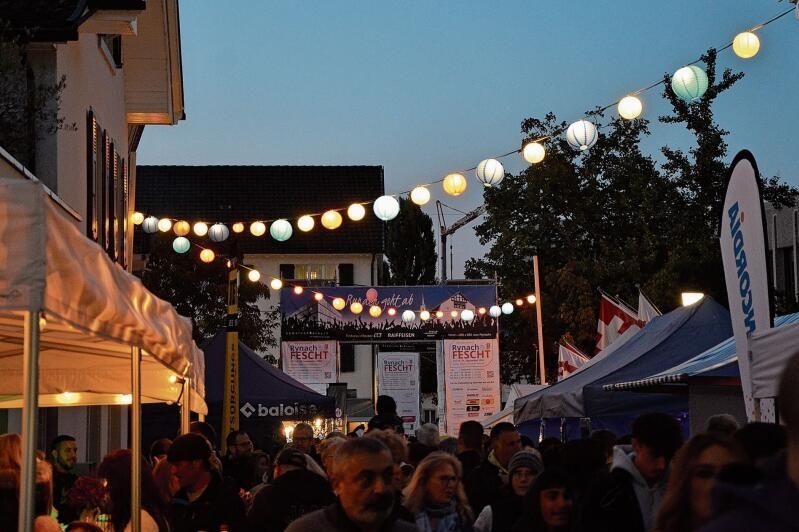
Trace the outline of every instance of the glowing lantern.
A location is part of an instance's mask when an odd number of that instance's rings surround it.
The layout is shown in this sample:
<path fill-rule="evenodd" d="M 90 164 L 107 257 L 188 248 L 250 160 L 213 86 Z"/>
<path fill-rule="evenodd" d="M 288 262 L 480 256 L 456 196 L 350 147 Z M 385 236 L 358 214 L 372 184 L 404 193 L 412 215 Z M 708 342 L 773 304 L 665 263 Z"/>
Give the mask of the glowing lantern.
<path fill-rule="evenodd" d="M 376 302 L 378 297 L 378 293 L 376 289 L 372 288 L 371 288 L 366 291 L 366 298 L 368 302 L 372 303 Z"/>
<path fill-rule="evenodd" d="M 320 292 L 316 292 L 314 295 L 314 299 L 317 301 L 321 301 L 324 297 L 324 295 Z"/>
<path fill-rule="evenodd" d="M 304 290 L 302 286 L 298 285 L 297 285 L 295 286 L 294 286 L 293 290 L 296 295 L 300 295 L 302 294 Z"/>
<path fill-rule="evenodd" d="M 534 295 L 528 295 L 526 299 L 529 304 L 535 304 L 536 300 L 536 296 Z"/>
<path fill-rule="evenodd" d="M 382 314 L 382 310 L 380 306 L 378 305 L 371 305 L 369 309 L 369 313 L 372 317 L 376 318 L 380 316 Z"/>
<path fill-rule="evenodd" d="M 356 314 L 356 315 L 361 313 L 363 309 L 363 305 L 359 302 L 355 301 L 351 303 L 350 307 L 350 311 L 354 314 Z"/>
<path fill-rule="evenodd" d="M 234 233 L 242 233 L 244 230 L 244 224 L 241 222 L 237 222 L 232 225 L 232 229 Z"/>
<path fill-rule="evenodd" d="M 132 224 L 139 225 L 144 221 L 144 214 L 140 212 L 134 212 L 131 217 Z"/>
<path fill-rule="evenodd" d="M 424 321 L 425 321 L 429 320 L 431 316 L 429 311 L 425 310 L 422 310 L 419 315 L 421 320 Z"/>
<path fill-rule="evenodd" d="M 672 89 L 677 97 L 686 102 L 690 103 L 700 98 L 706 91 L 708 87 L 708 79 L 704 70 L 694 65 L 683 67 L 676 71 L 672 77 L 671 84 Z"/>
<path fill-rule="evenodd" d="M 270 234 L 272 237 L 274 239 L 281 242 L 288 240 L 292 235 L 293 231 L 291 224 L 285 219 L 278 219 L 273 222 L 270 227 Z"/>
<path fill-rule="evenodd" d="M 303 232 L 307 232 L 312 230 L 315 224 L 313 217 L 309 215 L 302 215 L 297 221 L 297 228 Z"/>
<path fill-rule="evenodd" d="M 436 318 L 440 319 L 442 318 L 444 314 L 442 310 L 441 312 L 440 310 L 435 313 Z M 457 311 L 453 311 L 452 316 L 455 317 L 457 316 Z"/>
<path fill-rule="evenodd" d="M 330 230 L 336 229 L 341 226 L 343 220 L 341 215 L 338 211 L 334 210 L 329 210 L 322 214 L 321 221 L 322 226 Z"/>
<path fill-rule="evenodd" d="M 412 190 L 410 194 L 410 198 L 412 202 L 418 205 L 424 205 L 428 203 L 431 197 L 430 192 L 426 187 L 422 186 L 417 186 Z"/>
<path fill-rule="evenodd" d="M 501 307 L 501 309 L 502 313 L 507 315 L 512 313 L 514 309 L 513 305 L 509 302 L 505 302 Z"/>
<path fill-rule="evenodd" d="M 333 298 L 332 304 L 335 309 L 340 311 L 341 310 L 345 308 L 346 304 L 345 300 L 342 298 L 338 297 L 334 299 Z"/>
<path fill-rule="evenodd" d="M 365 215 L 366 211 L 363 205 L 358 203 L 350 205 L 347 210 L 347 215 L 350 220 L 355 221 L 359 221 L 363 219 Z"/>
<path fill-rule="evenodd" d="M 524 147 L 522 151 L 522 156 L 527 162 L 531 164 L 535 164 L 540 162 L 544 159 L 545 155 L 545 149 L 543 145 L 538 142 L 528 142 Z"/>
<path fill-rule="evenodd" d="M 566 137 L 568 143 L 575 149 L 583 151 L 588 149 L 594 145 L 598 138 L 597 130 L 594 124 L 586 120 L 578 120 L 570 125 L 567 130 Z"/>
<path fill-rule="evenodd" d="M 221 223 L 216 223 L 210 227 L 209 232 L 209 239 L 214 242 L 221 242 L 227 239 L 229 235 L 228 227 Z"/>
<path fill-rule="evenodd" d="M 161 218 L 158 222 L 157 226 L 159 231 L 164 232 L 168 232 L 172 227 L 172 222 L 170 219 L 166 218 Z"/>
<path fill-rule="evenodd" d="M 480 307 L 478 310 L 478 314 L 481 315 L 481 316 L 486 314 L 486 310 L 485 307 Z"/>
<path fill-rule="evenodd" d="M 524 302 L 523 301 L 523 300 L 519 298 L 520 299 L 516 299 L 515 302 L 516 306 L 522 306 Z"/>
<path fill-rule="evenodd" d="M 173 240 L 172 246 L 174 251 L 181 254 L 186 252 L 190 249 L 191 245 L 189 240 L 182 236 L 179 236 Z"/>
<path fill-rule="evenodd" d="M 387 311 L 388 315 L 393 317 L 394 316 L 396 315 L 396 309 L 392 307 L 390 307 Z"/>
<path fill-rule="evenodd" d="M 498 305 L 494 305 L 489 308 L 489 315 L 492 317 L 499 317 L 502 313 L 501 309 Z"/>
<path fill-rule="evenodd" d="M 759 38 L 753 32 L 742 32 L 737 34 L 733 41 L 732 47 L 735 54 L 740 58 L 747 59 L 753 57 L 758 53 L 760 46 Z"/>
<path fill-rule="evenodd" d="M 185 220 L 180 220 L 175 223 L 173 227 L 174 233 L 178 236 L 185 236 L 190 233 L 191 229 L 191 225 Z"/>
<path fill-rule="evenodd" d="M 384 221 L 388 221 L 394 219 L 399 213 L 400 208 L 399 203 L 395 198 L 389 195 L 385 195 L 376 199 L 373 205 L 373 211 L 378 218 Z"/>
<path fill-rule="evenodd" d="M 461 312 L 461 319 L 464 321 L 472 321 L 475 317 L 475 315 L 473 311 L 469 309 L 466 309 Z"/>
<path fill-rule="evenodd" d="M 283 283 L 281 279 L 276 278 L 272 278 L 270 282 L 270 287 L 274 290 L 279 290 L 283 287 Z"/>
<path fill-rule="evenodd" d="M 154 216 L 150 216 L 143 220 L 142 224 L 142 228 L 144 232 L 150 234 L 158 232 L 158 219 Z"/>
<path fill-rule="evenodd" d="M 261 275 L 259 271 L 255 270 L 250 270 L 248 273 L 248 279 L 252 282 L 256 282 L 260 280 Z"/>
<path fill-rule="evenodd" d="M 450 316 L 453 318 L 457 318 L 458 316 L 458 312 L 457 310 L 453 310 L 450 312 Z M 442 314 L 443 317 L 443 311 L 441 314 Z M 438 315 L 438 311 L 436 314 Z M 440 317 L 439 315 L 438 317 Z"/>
<path fill-rule="evenodd" d="M 212 250 L 208 249 L 203 249 L 200 254 L 200 258 L 203 262 L 208 263 L 212 262 L 215 258 L 215 254 Z"/>
<path fill-rule="evenodd" d="M 194 233 L 198 236 L 202 237 L 206 235 L 208 231 L 208 225 L 203 222 L 198 222 L 194 224 L 193 229 Z"/>
<path fill-rule="evenodd" d="M 454 196 L 458 196 L 465 192 L 467 188 L 467 181 L 464 175 L 459 173 L 452 173 L 445 176 L 442 184 L 443 190 L 449 195 Z"/>
<path fill-rule="evenodd" d="M 402 314 L 402 321 L 406 323 L 414 322 L 416 317 L 415 314 L 412 310 L 405 310 Z"/>
<path fill-rule="evenodd" d="M 504 178 L 504 169 L 501 163 L 494 159 L 485 159 L 478 164 L 475 170 L 475 174 L 478 180 L 482 182 L 487 187 L 498 185 Z"/>
<path fill-rule="evenodd" d="M 266 225 L 260 221 L 256 221 L 250 224 L 250 231 L 253 236 L 259 237 L 265 234 L 266 230 Z"/>
<path fill-rule="evenodd" d="M 633 95 L 627 95 L 619 101 L 617 108 L 619 114 L 622 118 L 630 120 L 637 118 L 641 115 L 643 108 L 643 103 L 639 98 Z"/>

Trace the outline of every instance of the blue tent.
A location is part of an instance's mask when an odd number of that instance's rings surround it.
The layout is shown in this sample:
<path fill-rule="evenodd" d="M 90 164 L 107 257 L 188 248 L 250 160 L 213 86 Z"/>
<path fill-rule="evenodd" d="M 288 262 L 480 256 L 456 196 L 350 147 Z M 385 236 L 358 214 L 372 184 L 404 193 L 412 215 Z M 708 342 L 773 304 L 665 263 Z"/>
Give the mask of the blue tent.
<path fill-rule="evenodd" d="M 665 315 L 654 318 L 619 347 L 606 354 L 603 358 L 560 382 L 540 391 L 518 399 L 514 403 L 515 421 L 522 432 L 532 437 L 558 435 L 563 431 L 572 436 L 576 436 L 581 418 L 589 418 L 591 429 L 606 428 L 620 434 L 628 432 L 631 421 L 641 413 L 657 410 L 684 417 L 688 411 L 687 397 L 673 394 L 640 394 L 616 391 L 603 391 L 603 384 L 632 380 L 645 377 L 672 367 L 717 344 L 732 334 L 731 323 L 728 311 L 709 297 L 705 297 L 699 302 L 688 307 L 681 307 Z"/>

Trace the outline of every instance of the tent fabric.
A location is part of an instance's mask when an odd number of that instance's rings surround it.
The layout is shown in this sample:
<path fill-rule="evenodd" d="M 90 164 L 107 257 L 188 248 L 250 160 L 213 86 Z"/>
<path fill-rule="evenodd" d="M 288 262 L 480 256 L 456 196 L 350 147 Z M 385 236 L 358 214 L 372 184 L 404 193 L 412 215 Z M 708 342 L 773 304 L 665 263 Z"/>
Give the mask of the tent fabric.
<path fill-rule="evenodd" d="M 751 359 L 751 372 L 753 397 L 758 399 L 773 398 L 777 396 L 780 378 L 784 367 L 788 359 L 798 351 L 796 347 L 799 342 L 799 320 L 782 326 L 764 330 L 755 330 L 749 338 L 749 348 Z"/>
<path fill-rule="evenodd" d="M 120 394 L 130 394 L 131 348 L 142 348 L 142 401 L 179 401 L 182 386 L 168 382 L 170 377 L 191 377 L 193 408 L 204 413 L 203 355 L 192 340 L 191 321 L 178 315 L 170 304 L 154 296 L 137 279 L 114 263 L 96 243 L 83 236 L 74 224 L 51 199 L 40 184 L 32 180 L 0 178 L 0 371 L 5 376 L 0 385 L 0 407 L 21 406 L 23 353 L 25 344 L 23 321 L 25 311 L 42 312 L 45 321 L 40 332 L 39 364 L 40 368 L 40 406 L 103 404 L 127 402 Z"/>
<path fill-rule="evenodd" d="M 592 428 L 603 428 L 603 419 L 613 419 L 617 427 L 625 423 L 639 413 L 654 409 L 676 412 L 687 409 L 687 400 L 663 394 L 650 394 L 632 397 L 629 393 L 605 392 L 601 385 L 653 374 L 687 359 L 730 336 L 732 332 L 728 311 L 707 296 L 694 305 L 679 308 L 665 315 L 654 318 L 616 349 L 611 345 L 609 353 L 600 360 L 547 389 L 519 399 L 515 402 L 516 424 L 543 418 L 572 417 L 590 417 Z"/>
<path fill-rule="evenodd" d="M 525 384 L 517 383 L 511 386 L 507 399 L 505 408 L 492 415 L 479 421 L 485 429 L 490 429 L 494 426 L 502 422 L 513 422 L 514 403 L 517 398 L 528 395 L 536 391 L 546 388 L 548 385 Z"/>
<path fill-rule="evenodd" d="M 265 408 L 300 405 L 313 406 L 322 415 L 332 415 L 335 407 L 335 399 L 316 392 L 267 362 L 259 355 L 239 340 L 238 344 L 239 358 L 239 397 L 242 404 L 249 403 L 255 410 L 254 416 L 258 415 L 259 406 Z M 206 401 L 211 405 L 221 404 L 223 395 L 226 348 L 226 330 L 221 330 L 203 346 L 206 357 Z M 292 414 L 279 417 L 292 418 Z"/>
<path fill-rule="evenodd" d="M 689 379 L 708 377 L 739 377 L 735 344 L 734 337 L 729 337 L 715 346 L 684 362 L 666 370 L 641 379 L 603 385 L 605 390 L 635 390 L 663 384 L 670 384 L 687 383 Z M 799 312 L 775 318 L 775 328 L 799 322 Z M 757 336 L 762 336 L 767 333 L 758 333 Z"/>

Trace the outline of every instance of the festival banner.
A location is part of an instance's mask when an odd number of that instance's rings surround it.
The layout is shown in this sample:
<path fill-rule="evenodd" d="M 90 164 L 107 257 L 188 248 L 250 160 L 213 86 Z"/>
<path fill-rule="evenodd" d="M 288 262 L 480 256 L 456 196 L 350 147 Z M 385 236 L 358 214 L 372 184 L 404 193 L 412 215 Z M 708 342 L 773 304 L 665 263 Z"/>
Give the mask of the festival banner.
<path fill-rule="evenodd" d="M 293 378 L 318 392 L 324 394 L 328 383 L 333 383 L 337 381 L 337 361 L 338 343 L 334 341 L 292 342 L 283 341 L 281 345 L 282 359 L 282 368 L 284 372 Z"/>
<path fill-rule="evenodd" d="M 748 348 L 748 337 L 755 331 L 773 327 L 773 316 L 767 259 L 764 214 L 757 167 L 751 153 L 744 150 L 737 154 L 732 164 L 720 224 L 720 244 L 734 337 L 747 416 L 750 421 L 762 421 L 761 416 L 756 411 L 752 393 L 752 386 Z"/>
<path fill-rule="evenodd" d="M 397 405 L 397 414 L 402 419 L 405 433 L 409 435 L 413 434 L 420 424 L 420 412 L 419 353 L 397 352 L 380 352 L 377 357 L 378 371 L 378 395 L 387 395 L 392 397 Z"/>
<path fill-rule="evenodd" d="M 497 337 L 497 318 L 489 316 L 488 309 L 496 303 L 496 285 L 436 285 L 432 286 L 344 287 L 315 287 L 306 289 L 297 294 L 292 287 L 284 287 L 281 292 L 281 338 L 285 341 L 312 340 L 341 340 L 373 343 L 415 340 L 462 339 L 488 339 Z"/>
<path fill-rule="evenodd" d="M 480 421 L 493 415 L 500 410 L 500 384 L 498 340 L 492 339 L 475 341 L 459 340 L 444 340 L 445 407 L 446 423 L 446 432 L 455 437 L 462 422 L 469 420 Z"/>

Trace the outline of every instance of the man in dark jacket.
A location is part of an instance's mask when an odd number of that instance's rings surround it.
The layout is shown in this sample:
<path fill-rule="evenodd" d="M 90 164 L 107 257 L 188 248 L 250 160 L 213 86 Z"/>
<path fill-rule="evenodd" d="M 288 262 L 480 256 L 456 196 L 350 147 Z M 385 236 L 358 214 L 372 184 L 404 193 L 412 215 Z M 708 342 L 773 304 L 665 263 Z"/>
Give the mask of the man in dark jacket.
<path fill-rule="evenodd" d="M 457 444 L 457 457 L 461 463 L 464 478 L 468 478 L 471 472 L 479 466 L 483 459 L 483 441 L 484 427 L 479 422 L 472 420 L 461 422 L 458 433 Z"/>
<path fill-rule="evenodd" d="M 521 437 L 515 426 L 508 422 L 501 422 L 493 427 L 490 434 L 490 440 L 491 450 L 488 456 L 479 466 L 471 472 L 466 479 L 466 491 L 469 503 L 475 515 L 479 515 L 484 506 L 492 504 L 500 495 L 502 486 L 508 484 L 508 467 L 511 457 L 521 449 Z"/>

